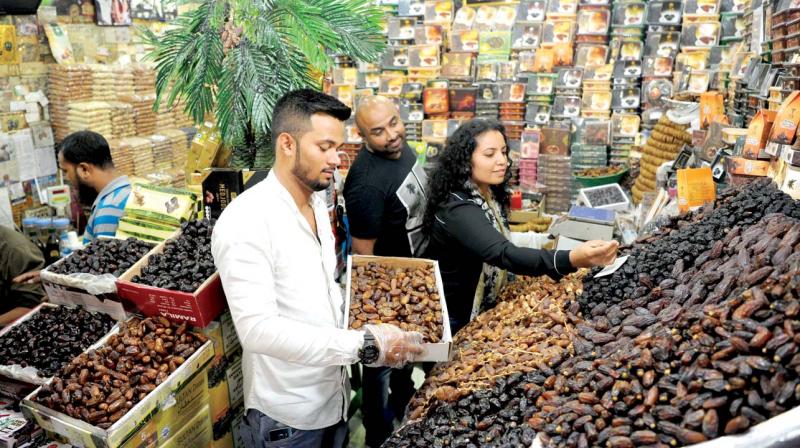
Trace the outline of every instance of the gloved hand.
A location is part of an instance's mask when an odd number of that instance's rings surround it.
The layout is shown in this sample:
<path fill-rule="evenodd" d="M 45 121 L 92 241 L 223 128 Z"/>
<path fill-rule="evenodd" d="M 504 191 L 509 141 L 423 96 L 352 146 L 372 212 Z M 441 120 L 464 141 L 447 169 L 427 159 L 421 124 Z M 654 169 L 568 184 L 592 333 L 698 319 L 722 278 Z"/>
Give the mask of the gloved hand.
<path fill-rule="evenodd" d="M 373 335 L 379 350 L 379 355 L 378 360 L 369 366 L 372 367 L 384 366 L 394 368 L 400 368 L 412 360 L 414 356 L 422 353 L 423 349 L 421 345 L 423 340 L 423 336 L 420 332 L 414 331 L 410 332 L 404 331 L 394 325 L 384 324 L 379 324 L 375 325 L 365 325 L 364 329 L 368 331 Z"/>

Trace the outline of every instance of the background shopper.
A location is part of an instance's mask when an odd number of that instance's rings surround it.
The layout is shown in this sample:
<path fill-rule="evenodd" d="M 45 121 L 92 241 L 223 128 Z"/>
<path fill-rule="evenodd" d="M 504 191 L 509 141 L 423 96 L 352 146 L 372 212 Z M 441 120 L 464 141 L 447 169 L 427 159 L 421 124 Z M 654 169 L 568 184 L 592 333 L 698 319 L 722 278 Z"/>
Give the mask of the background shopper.
<path fill-rule="evenodd" d="M 359 103 L 355 119 L 360 134 L 364 141 L 364 146 L 348 172 L 343 191 L 355 254 L 403 257 L 419 255 L 425 243 L 421 229 L 425 200 L 424 192 L 426 177 L 421 165 L 417 163 L 417 155 L 405 141 L 405 127 L 395 103 L 383 96 L 371 96 Z M 415 390 L 411 376 L 412 365 L 400 369 L 363 367 L 362 406 L 363 421 L 366 432 L 366 444 L 372 447 L 379 447 L 393 431 L 393 419 L 402 419 L 404 410 Z"/>

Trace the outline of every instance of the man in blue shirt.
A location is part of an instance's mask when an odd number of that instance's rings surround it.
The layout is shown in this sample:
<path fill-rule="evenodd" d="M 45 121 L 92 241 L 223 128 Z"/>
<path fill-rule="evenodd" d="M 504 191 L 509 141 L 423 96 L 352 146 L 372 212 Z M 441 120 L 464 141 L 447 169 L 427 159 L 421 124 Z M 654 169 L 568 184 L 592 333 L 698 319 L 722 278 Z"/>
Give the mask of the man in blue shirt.
<path fill-rule="evenodd" d="M 84 234 L 84 245 L 101 236 L 114 236 L 116 231 L 131 189 L 127 176 L 119 174 L 114 166 L 108 143 L 103 136 L 91 131 L 78 131 L 66 137 L 60 144 L 58 158 L 63 175 L 77 193 L 80 203 L 85 206 L 91 205 L 91 212 Z"/>
<path fill-rule="evenodd" d="M 77 194 L 79 202 L 85 206 L 91 206 L 91 212 L 84 234 L 83 243 L 87 244 L 100 236 L 114 237 L 131 189 L 127 176 L 119 174 L 114 166 L 108 143 L 102 135 L 91 131 L 78 131 L 67 136 L 59 145 L 58 162 L 63 175 Z M 31 283 L 39 281 L 39 271 L 31 271 L 13 280 L 17 283 Z"/>

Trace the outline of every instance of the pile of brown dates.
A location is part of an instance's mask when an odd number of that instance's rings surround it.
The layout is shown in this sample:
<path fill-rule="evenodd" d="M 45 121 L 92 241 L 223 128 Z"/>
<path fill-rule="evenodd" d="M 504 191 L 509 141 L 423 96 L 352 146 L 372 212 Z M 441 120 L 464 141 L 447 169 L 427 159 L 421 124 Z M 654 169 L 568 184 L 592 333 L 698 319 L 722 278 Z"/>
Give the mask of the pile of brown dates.
<path fill-rule="evenodd" d="M 490 387 L 495 379 L 512 373 L 534 371 L 540 363 L 555 363 L 569 355 L 573 323 L 567 321 L 567 316 L 563 311 L 565 304 L 573 300 L 580 287 L 580 274 L 574 274 L 555 282 L 548 278 L 535 278 L 522 277 L 503 290 L 495 307 L 479 315 L 455 336 L 453 343 L 451 362 L 437 364 L 428 375 L 422 387 L 412 400 L 409 412 L 410 418 L 415 419 L 424 414 L 432 398 L 439 399 L 463 395 L 471 390 Z"/>
<path fill-rule="evenodd" d="M 595 307 L 599 307 L 598 312 L 602 313 L 606 307 L 627 299 L 636 299 L 646 295 L 649 290 L 659 285 L 674 272 L 688 269 L 697 257 L 723 238 L 735 227 L 743 228 L 750 227 L 767 214 L 776 213 L 800 219 L 800 203 L 779 190 L 769 178 L 755 182 L 743 188 L 730 187 L 718 195 L 715 208 L 706 207 L 698 212 L 675 219 L 658 233 L 644 238 L 631 247 L 622 249 L 621 253 L 629 256 L 627 263 L 614 274 L 596 279 L 591 275 L 586 278 L 584 285 L 584 293 L 579 299 L 583 313 L 588 315 L 594 312 Z M 600 270 L 596 268 L 593 274 Z"/>
<path fill-rule="evenodd" d="M 82 354 L 71 361 L 34 399 L 47 407 L 102 428 L 107 429 L 163 382 L 197 350 L 207 339 L 204 335 L 190 330 L 185 323 L 178 326 L 162 318 L 133 319 L 121 324 L 120 332 L 111 336 L 102 347 Z"/>
<path fill-rule="evenodd" d="M 393 267 L 382 263 L 370 262 L 352 269 L 349 321 L 349 328 L 357 329 L 366 324 L 378 324 L 383 323 L 395 325 L 405 331 L 418 331 L 423 334 L 424 342 L 438 343 L 443 336 L 443 326 L 442 305 L 436 283 L 433 265 L 421 267 Z"/>
<path fill-rule="evenodd" d="M 679 266 L 673 265 L 637 278 L 646 291 L 632 296 L 605 295 L 602 287 L 593 296 L 563 303 L 562 313 L 552 313 L 553 324 L 532 320 L 532 327 L 552 328 L 561 322 L 571 337 L 564 357 L 553 356 L 535 364 L 533 369 L 520 370 L 470 390 L 442 387 L 424 399 L 428 406 L 388 440 L 384 447 L 437 446 L 527 446 L 537 436 L 545 447 L 669 447 L 689 445 L 740 432 L 800 404 L 800 221 L 785 214 L 796 210 L 764 186 L 765 192 L 744 191 L 739 199 L 768 194 L 780 207 L 777 213 L 758 213 L 759 219 L 724 218 L 710 209 L 689 218 L 683 217 L 676 226 L 639 243 L 639 248 L 678 235 L 697 235 L 698 250 Z M 706 246 L 706 233 L 721 236 Z M 733 207 L 729 196 L 721 201 L 719 207 Z M 591 302 L 590 313 L 582 314 L 581 308 Z M 713 230 L 720 225 L 728 226 L 723 233 Z M 446 371 L 448 363 L 436 368 Z"/>
<path fill-rule="evenodd" d="M 54 375 L 61 367 L 90 346 L 98 341 L 112 329 L 115 320 L 103 313 L 92 313 L 82 308 L 76 308 L 44 306 L 26 320 L 13 327 L 0 338 L 0 364 L 9 365 L 31 366 L 37 368 L 39 376 L 48 377 Z"/>

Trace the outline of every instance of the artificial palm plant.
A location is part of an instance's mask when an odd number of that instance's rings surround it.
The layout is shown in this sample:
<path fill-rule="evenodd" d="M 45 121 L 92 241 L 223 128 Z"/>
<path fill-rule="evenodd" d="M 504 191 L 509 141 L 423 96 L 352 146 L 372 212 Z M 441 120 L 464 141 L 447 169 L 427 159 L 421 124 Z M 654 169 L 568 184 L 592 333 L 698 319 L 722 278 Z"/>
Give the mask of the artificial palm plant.
<path fill-rule="evenodd" d="M 157 65 L 156 89 L 157 95 L 156 108 L 162 103 L 171 106 L 179 99 L 184 100 L 187 113 L 198 123 L 211 114 L 215 117 L 224 142 L 234 150 L 234 164 L 243 167 L 262 167 L 269 164 L 272 154 L 270 146 L 270 121 L 274 105 L 285 92 L 302 87 L 320 87 L 319 73 L 327 71 L 333 62 L 330 54 L 345 54 L 357 60 L 375 61 L 383 51 L 384 40 L 381 34 L 382 11 L 370 0 L 201 0 L 195 9 L 179 17 L 173 27 L 160 36 L 143 29 L 145 42 L 154 47 L 149 55 Z"/>

